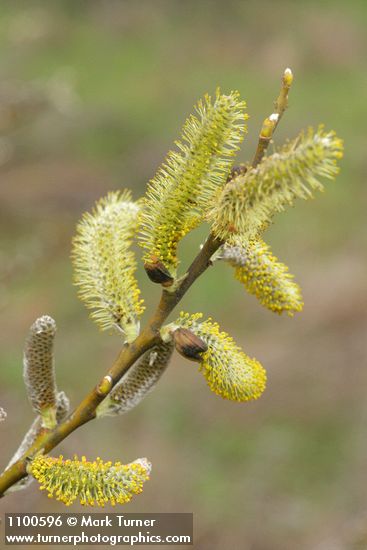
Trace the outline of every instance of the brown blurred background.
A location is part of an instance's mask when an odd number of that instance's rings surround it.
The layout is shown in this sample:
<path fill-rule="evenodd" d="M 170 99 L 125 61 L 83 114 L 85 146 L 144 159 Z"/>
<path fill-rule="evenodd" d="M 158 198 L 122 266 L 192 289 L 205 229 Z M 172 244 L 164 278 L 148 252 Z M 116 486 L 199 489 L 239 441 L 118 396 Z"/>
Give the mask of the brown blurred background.
<path fill-rule="evenodd" d="M 238 160 L 252 158 L 261 120 L 271 112 L 283 69 L 289 65 L 296 75 L 289 108 L 276 134 L 276 144 L 296 135 L 302 128 L 322 122 L 345 139 L 345 156 L 337 182 L 327 184 L 326 193 L 277 217 L 267 236 L 276 254 L 289 265 L 304 290 L 305 311 L 294 318 L 278 317 L 263 308 L 233 280 L 231 270 L 221 265 L 210 270 L 185 297 L 182 309 L 210 314 L 267 368 L 269 382 L 264 396 L 253 405 L 225 402 L 210 392 L 195 365 L 176 357 L 156 390 L 136 409 L 123 417 L 92 422 L 70 436 L 55 452 L 70 456 L 76 453 L 129 462 L 139 456 L 149 456 L 155 468 L 143 494 L 123 511 L 193 511 L 195 516 L 195 548 L 262 550 L 336 550 L 367 547 L 367 371 L 366 367 L 367 305 L 366 223 L 367 5 L 363 0 L 343 1 L 200 1 L 32 1 L 2 1 L 0 7 L 0 355 L 0 403 L 9 415 L 0 425 L 1 466 L 5 466 L 33 417 L 22 381 L 22 347 L 29 326 L 38 315 L 51 314 L 58 323 L 56 355 L 59 388 L 67 392 L 75 406 L 111 363 L 122 344 L 118 337 L 99 333 L 76 296 L 69 257 L 71 236 L 82 213 L 107 191 L 129 186 L 137 199 L 170 148 L 192 106 L 206 91 L 239 89 L 249 106 L 249 132 Z M 0 501 L 1 512 L 65 511 L 64 506 L 48 499 L 34 484 L 27 492 L 16 493 Z M 205 227 L 182 244 L 182 263 L 186 266 L 207 232 Z M 147 306 L 153 306 L 160 292 L 140 270 L 139 277 Z"/>

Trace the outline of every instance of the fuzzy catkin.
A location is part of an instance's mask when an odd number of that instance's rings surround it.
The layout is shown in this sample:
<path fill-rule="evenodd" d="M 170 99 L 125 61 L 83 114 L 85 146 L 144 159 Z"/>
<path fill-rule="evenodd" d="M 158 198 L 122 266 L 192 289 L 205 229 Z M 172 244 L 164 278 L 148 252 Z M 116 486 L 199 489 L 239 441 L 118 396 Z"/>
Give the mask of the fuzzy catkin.
<path fill-rule="evenodd" d="M 315 132 L 311 127 L 306 133 L 302 133 L 297 139 L 287 144 L 278 152 L 264 158 L 256 168 L 249 168 L 245 174 L 237 176 L 225 186 L 217 204 L 207 216 L 212 223 L 212 229 L 217 238 L 233 243 L 237 236 L 247 240 L 258 238 L 263 229 L 271 222 L 273 215 L 293 203 L 296 198 L 307 199 L 312 197 L 312 190 L 323 190 L 323 186 L 317 178 L 322 177 L 333 179 L 338 172 L 337 161 L 343 156 L 343 142 L 332 132 L 325 132 L 321 126 Z"/>
<path fill-rule="evenodd" d="M 96 411 L 97 417 L 121 415 L 127 412 L 136 406 L 151 392 L 166 369 L 173 353 L 174 345 L 172 341 L 167 343 L 161 343 L 148 352 L 134 365 L 129 370 L 119 383 L 115 386 L 107 397 L 99 406 Z"/>
<path fill-rule="evenodd" d="M 170 151 L 166 160 L 149 184 L 141 215 L 141 227 L 140 244 L 145 249 L 144 260 L 149 264 L 160 262 L 174 279 L 178 263 L 177 247 L 180 240 L 203 220 L 207 211 L 214 206 L 218 194 L 225 183 L 233 162 L 233 157 L 237 151 L 245 133 L 246 105 L 240 98 L 238 92 L 232 92 L 227 95 L 221 94 L 218 89 L 214 100 L 208 95 L 199 103 L 196 109 L 198 116 L 192 115 L 188 118 L 183 128 L 181 140 L 175 143 L 179 151 Z"/>
<path fill-rule="evenodd" d="M 29 474 L 39 481 L 41 490 L 48 490 L 48 497 L 54 497 L 68 506 L 77 500 L 84 506 L 96 506 L 104 507 L 108 502 L 112 505 L 128 503 L 133 496 L 142 492 L 144 482 L 149 479 L 151 465 L 144 457 L 126 465 L 120 463 L 104 462 L 99 458 L 92 462 L 88 462 L 84 456 L 79 460 L 75 455 L 74 460 L 63 460 L 62 455 L 58 458 L 37 455 L 27 468 Z"/>
<path fill-rule="evenodd" d="M 140 291 L 135 278 L 136 264 L 135 253 L 131 250 L 132 240 L 136 229 L 139 209 L 139 204 L 132 201 L 130 192 L 126 190 L 122 192 L 112 192 L 97 202 L 91 213 L 85 213 L 77 228 L 77 233 L 73 240 L 73 249 L 74 279 L 79 291 L 79 297 L 85 304 L 87 308 L 92 310 L 91 317 L 102 330 L 117 329 L 125 334 L 126 341 L 130 342 L 136 337 L 139 331 L 139 317 L 144 310 L 143 302 L 140 298 Z"/>
<path fill-rule="evenodd" d="M 36 320 L 30 328 L 28 337 L 26 341 L 23 360 L 23 375 L 29 399 L 35 412 L 45 415 L 48 410 L 56 409 L 56 386 L 53 349 L 56 330 L 56 323 L 51 317 L 44 315 Z"/>
<path fill-rule="evenodd" d="M 290 274 L 286 265 L 282 263 L 273 255 L 269 246 L 261 239 L 254 241 L 245 242 L 241 247 L 240 243 L 240 239 L 237 239 L 236 246 L 224 245 L 220 253 L 219 258 L 227 262 L 235 268 L 235 278 L 244 285 L 245 289 L 251 294 L 255 296 L 263 306 L 270 310 L 279 314 L 286 312 L 291 316 L 296 312 L 302 311 L 303 305 L 303 301 L 300 287 L 293 279 L 293 275 Z"/>
<path fill-rule="evenodd" d="M 208 347 L 207 351 L 201 354 L 201 361 L 199 369 L 205 378 L 210 389 L 215 393 L 225 399 L 242 402 L 259 398 L 265 389 L 266 383 L 266 371 L 258 361 L 247 356 L 227 333 L 220 331 L 219 325 L 210 319 L 201 322 L 202 314 L 198 313 L 193 315 L 181 312 L 180 316 L 176 322 L 172 324 L 173 328 L 179 326 L 189 329 L 206 343 Z"/>

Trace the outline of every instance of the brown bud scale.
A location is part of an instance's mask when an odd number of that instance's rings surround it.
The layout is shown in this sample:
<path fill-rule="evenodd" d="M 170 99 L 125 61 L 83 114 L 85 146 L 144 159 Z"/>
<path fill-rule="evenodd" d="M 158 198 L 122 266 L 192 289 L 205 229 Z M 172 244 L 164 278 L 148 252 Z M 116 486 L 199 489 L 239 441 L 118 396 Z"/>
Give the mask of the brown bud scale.
<path fill-rule="evenodd" d="M 154 261 L 152 262 L 145 262 L 144 267 L 147 274 L 150 280 L 155 283 L 160 284 L 163 286 L 168 287 L 172 285 L 174 281 L 173 277 L 171 275 L 167 269 L 161 261 Z"/>
<path fill-rule="evenodd" d="M 188 329 L 184 328 L 177 328 L 173 333 L 173 337 L 176 349 L 179 353 L 187 359 L 198 362 L 202 361 L 202 353 L 206 352 L 208 348 L 207 344 L 200 338 Z"/>

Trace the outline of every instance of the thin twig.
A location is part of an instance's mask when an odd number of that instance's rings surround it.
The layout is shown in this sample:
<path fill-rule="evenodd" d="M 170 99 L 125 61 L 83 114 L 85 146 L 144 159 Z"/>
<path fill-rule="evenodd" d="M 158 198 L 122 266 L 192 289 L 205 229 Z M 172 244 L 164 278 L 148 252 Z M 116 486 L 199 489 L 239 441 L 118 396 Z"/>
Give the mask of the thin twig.
<path fill-rule="evenodd" d="M 282 79 L 282 86 L 278 97 L 275 103 L 275 110 L 271 115 L 264 120 L 259 136 L 258 143 L 254 158 L 252 163 L 252 167 L 255 168 L 262 160 L 271 141 L 276 128 L 288 105 L 288 96 L 291 85 L 293 81 L 293 75 L 291 69 L 287 68 L 284 72 Z"/>

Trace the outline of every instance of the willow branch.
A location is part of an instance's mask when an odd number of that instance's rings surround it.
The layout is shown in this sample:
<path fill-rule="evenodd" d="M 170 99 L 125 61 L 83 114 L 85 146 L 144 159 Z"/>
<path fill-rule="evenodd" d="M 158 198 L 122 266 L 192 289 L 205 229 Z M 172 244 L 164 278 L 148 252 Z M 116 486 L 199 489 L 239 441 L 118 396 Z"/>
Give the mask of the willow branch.
<path fill-rule="evenodd" d="M 278 97 L 274 105 L 275 109 L 273 113 L 263 121 L 263 124 L 259 135 L 258 144 L 252 164 L 254 168 L 261 162 L 271 141 L 276 128 L 288 105 L 288 96 L 291 85 L 293 81 L 293 75 L 291 70 L 287 68 L 284 73 L 282 79 L 282 86 Z"/>
<path fill-rule="evenodd" d="M 210 234 L 207 240 L 174 291 L 163 289 L 160 301 L 154 314 L 138 337 L 130 344 L 124 345 L 113 365 L 106 374 L 85 398 L 71 415 L 62 423 L 51 430 L 43 430 L 38 436 L 33 444 L 22 457 L 0 476 L 0 498 L 4 496 L 5 491 L 27 475 L 26 469 L 29 459 L 40 451 L 48 453 L 75 430 L 96 417 L 96 409 L 110 391 L 141 355 L 158 343 L 160 339 L 159 330 L 166 319 L 198 277 L 211 265 L 211 257 L 222 244 L 220 240 Z"/>

